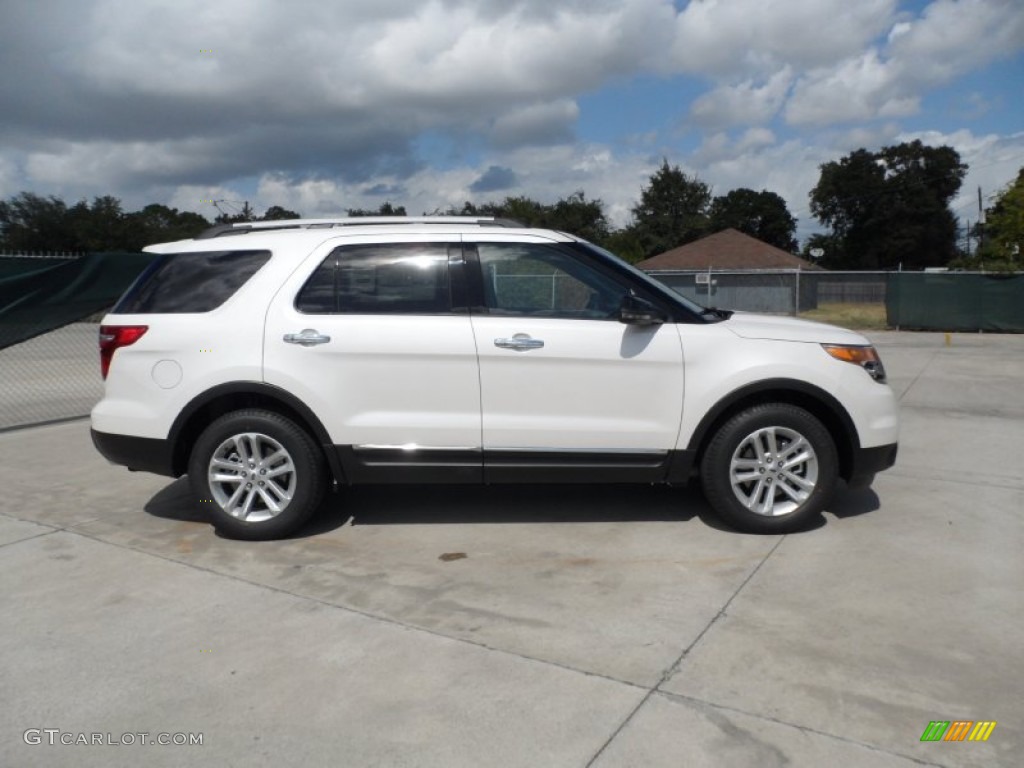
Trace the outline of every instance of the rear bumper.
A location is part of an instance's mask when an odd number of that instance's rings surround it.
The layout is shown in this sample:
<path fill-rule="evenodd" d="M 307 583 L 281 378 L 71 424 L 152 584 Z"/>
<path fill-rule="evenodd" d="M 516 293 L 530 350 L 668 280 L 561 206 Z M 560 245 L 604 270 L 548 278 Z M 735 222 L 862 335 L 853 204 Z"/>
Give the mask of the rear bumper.
<path fill-rule="evenodd" d="M 850 488 L 862 488 L 870 485 L 876 473 L 888 469 L 895 464 L 898 448 L 897 442 L 886 445 L 859 449 L 854 453 L 850 474 L 846 481 Z"/>
<path fill-rule="evenodd" d="M 167 440 L 146 438 L 101 432 L 91 428 L 91 437 L 94 445 L 101 455 L 114 464 L 122 465 L 133 471 L 144 471 L 175 478 L 173 467 L 171 446 Z"/>

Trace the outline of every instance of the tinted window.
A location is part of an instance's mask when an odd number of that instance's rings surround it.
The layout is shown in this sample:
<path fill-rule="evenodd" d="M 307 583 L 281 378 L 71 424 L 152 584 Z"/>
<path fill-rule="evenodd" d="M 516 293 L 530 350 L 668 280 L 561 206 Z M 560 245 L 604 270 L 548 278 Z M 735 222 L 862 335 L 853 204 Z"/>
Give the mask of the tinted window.
<path fill-rule="evenodd" d="M 418 243 L 397 243 L 349 246 L 337 249 L 324 260 L 300 291 L 296 299 L 296 308 L 302 312 L 315 314 L 336 313 L 376 314 L 385 313 L 410 314 L 434 314 L 450 312 L 450 293 L 448 267 L 448 246 L 444 244 Z"/>
<path fill-rule="evenodd" d="M 483 276 L 485 303 L 491 314 L 516 314 L 591 319 L 615 318 L 626 290 L 613 279 L 564 251 L 545 245 L 506 243 L 482 243 L 477 246 Z"/>
<path fill-rule="evenodd" d="M 240 251 L 195 252 L 161 255 L 147 269 L 119 301 L 113 312 L 123 314 L 208 312 L 223 304 L 270 259 L 270 251 Z"/>

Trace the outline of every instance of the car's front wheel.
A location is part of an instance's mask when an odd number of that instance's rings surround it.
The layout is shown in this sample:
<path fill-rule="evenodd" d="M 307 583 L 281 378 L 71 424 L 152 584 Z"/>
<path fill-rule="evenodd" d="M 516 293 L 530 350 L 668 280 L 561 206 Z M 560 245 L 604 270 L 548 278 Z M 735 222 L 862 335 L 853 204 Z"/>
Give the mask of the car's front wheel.
<path fill-rule="evenodd" d="M 226 414 L 209 425 L 194 445 L 189 462 L 190 483 L 203 508 L 207 509 L 214 525 L 220 532 L 234 538 L 257 540 L 280 538 L 297 530 L 313 513 L 323 498 L 325 475 L 321 453 L 306 431 L 282 415 L 261 409 L 247 409 Z"/>
<path fill-rule="evenodd" d="M 838 460 L 834 440 L 820 421 L 804 409 L 785 403 L 755 405 L 736 414 L 722 425 L 709 443 L 701 464 L 701 475 L 705 496 L 721 518 L 740 530 L 756 533 L 782 533 L 801 529 L 820 513 L 834 491 L 838 476 Z"/>

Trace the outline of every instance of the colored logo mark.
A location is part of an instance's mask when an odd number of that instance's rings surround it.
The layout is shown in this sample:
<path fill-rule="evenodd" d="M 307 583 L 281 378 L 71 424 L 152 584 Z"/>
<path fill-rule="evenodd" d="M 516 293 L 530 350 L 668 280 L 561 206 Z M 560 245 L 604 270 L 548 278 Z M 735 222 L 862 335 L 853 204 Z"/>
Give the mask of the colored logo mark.
<path fill-rule="evenodd" d="M 994 721 L 930 721 L 920 739 L 921 742 L 927 741 L 931 742 L 938 741 L 987 741 L 998 723 Z"/>

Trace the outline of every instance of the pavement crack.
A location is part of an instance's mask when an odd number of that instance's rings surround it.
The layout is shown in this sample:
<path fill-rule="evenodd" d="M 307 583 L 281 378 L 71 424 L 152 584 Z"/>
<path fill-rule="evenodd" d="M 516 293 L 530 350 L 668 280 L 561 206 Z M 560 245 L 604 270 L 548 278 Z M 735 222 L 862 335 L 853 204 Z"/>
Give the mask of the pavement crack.
<path fill-rule="evenodd" d="M 914 387 L 942 351 L 942 348 L 937 348 L 935 351 L 904 391 L 899 395 L 898 400 L 901 404 L 904 399 Z"/>
<path fill-rule="evenodd" d="M 696 705 L 710 708 L 720 711 L 738 714 L 782 726 L 796 729 L 804 733 L 826 738 L 857 746 L 887 755 L 907 760 L 919 765 L 935 768 L 946 768 L 945 764 L 926 761 L 914 756 L 884 748 L 877 745 L 781 719 L 731 706 L 720 704 L 691 696 L 659 690 L 656 694 L 668 700 L 689 705 Z"/>
<path fill-rule="evenodd" d="M 587 768 L 594 764 L 643 707 L 655 694 L 660 693 L 661 687 L 673 676 L 689 653 L 696 647 L 708 632 L 720 619 L 726 615 L 731 604 L 760 570 L 767 561 L 788 537 L 784 535 L 779 537 L 777 541 L 732 593 L 719 610 L 691 642 L 663 672 L 656 683 L 647 691 L 642 699 L 629 713 L 626 717 L 586 764 Z"/>
<path fill-rule="evenodd" d="M 257 588 L 288 596 L 297 600 L 357 615 L 367 619 L 384 623 L 409 631 L 415 632 L 511 657 L 618 684 L 645 691 L 647 686 L 635 682 L 545 659 L 531 656 L 518 652 L 492 646 L 482 642 L 448 634 L 429 628 L 399 620 L 392 617 L 329 601 L 317 597 L 294 592 L 284 588 L 252 580 L 233 574 L 224 573 L 210 568 L 128 545 L 109 541 L 76 529 L 58 529 L 52 533 L 63 532 L 103 544 L 154 558 L 183 567 L 188 568 Z"/>
<path fill-rule="evenodd" d="M 24 543 L 36 539 L 45 537 L 61 531 L 63 529 L 51 529 L 7 542 L 0 543 L 0 549 L 7 547 Z"/>
<path fill-rule="evenodd" d="M 682 652 L 672 665 L 665 670 L 657 684 L 652 688 L 652 692 L 660 689 L 678 670 L 685 659 L 690 653 L 701 641 L 714 625 L 727 614 L 729 608 L 733 602 L 782 544 L 788 536 L 782 535 L 777 541 L 733 592 L 720 609 L 694 639 Z"/>
<path fill-rule="evenodd" d="M 20 538 L 5 542 L 0 543 L 0 548 L 18 544 L 35 539 L 51 535 L 65 529 L 49 524 L 36 521 L 23 519 L 13 515 L 5 514 L 0 514 L 0 517 L 15 522 L 19 522 L 26 523 L 48 529 Z"/>

